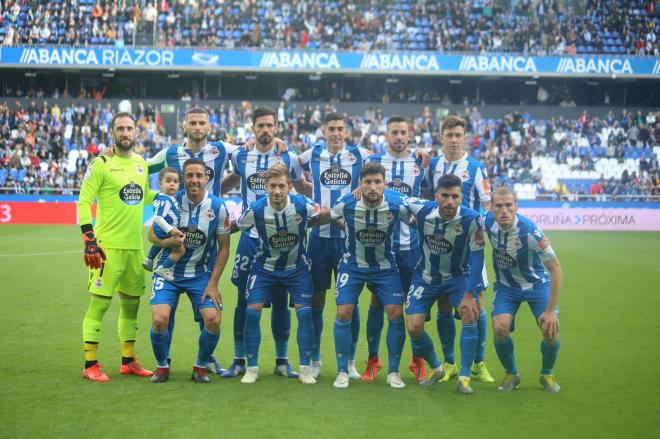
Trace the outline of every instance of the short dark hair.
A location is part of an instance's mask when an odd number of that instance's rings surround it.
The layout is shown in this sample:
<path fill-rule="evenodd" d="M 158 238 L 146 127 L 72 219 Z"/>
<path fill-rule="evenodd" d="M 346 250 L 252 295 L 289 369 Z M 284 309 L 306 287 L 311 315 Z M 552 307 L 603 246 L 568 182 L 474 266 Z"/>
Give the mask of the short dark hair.
<path fill-rule="evenodd" d="M 136 121 L 132 113 L 126 112 L 117 112 L 113 117 L 111 121 L 111 129 L 114 129 L 114 124 L 117 119 L 123 117 L 127 117 L 129 118 L 133 121 L 134 125 Z"/>
<path fill-rule="evenodd" d="M 457 127 L 462 127 L 465 133 L 466 124 L 465 119 L 460 116 L 456 115 L 447 115 L 442 121 L 441 130 L 441 134 L 443 134 L 445 130 Z"/>
<path fill-rule="evenodd" d="M 386 125 L 388 128 L 390 124 L 395 123 L 407 123 L 407 119 L 403 116 L 397 115 L 389 117 L 389 118 Z"/>
<path fill-rule="evenodd" d="M 372 162 L 363 165 L 360 170 L 359 175 L 361 179 L 366 176 L 376 174 L 381 174 L 385 179 L 385 169 L 382 165 Z"/>
<path fill-rule="evenodd" d="M 325 125 L 330 122 L 333 121 L 340 121 L 345 122 L 345 119 L 343 115 L 337 112 L 330 112 L 325 115 L 323 119 L 323 125 Z"/>
<path fill-rule="evenodd" d="M 204 114 L 208 116 L 209 116 L 209 112 L 205 109 L 201 107 L 196 107 L 198 106 L 190 108 L 186 113 L 185 118 L 186 120 L 189 114 Z"/>
<path fill-rule="evenodd" d="M 267 116 L 273 116 L 274 122 L 277 123 L 277 119 L 276 114 L 274 110 L 268 107 L 257 107 L 254 111 L 252 116 L 252 120 L 253 124 L 256 123 L 256 119 L 260 117 Z"/>
<path fill-rule="evenodd" d="M 206 165 L 204 161 L 200 159 L 196 158 L 190 158 L 185 161 L 182 168 L 182 173 L 185 173 L 186 168 L 191 165 L 201 165 L 206 171 Z"/>
<path fill-rule="evenodd" d="M 178 170 L 172 167 L 164 167 L 159 173 L 159 182 L 161 182 L 166 174 L 176 174 L 178 177 L 179 175 L 179 174 Z"/>
<path fill-rule="evenodd" d="M 453 174 L 445 174 L 438 179 L 437 183 L 436 192 L 441 189 L 447 189 L 455 187 L 462 187 L 462 180 L 457 176 Z"/>

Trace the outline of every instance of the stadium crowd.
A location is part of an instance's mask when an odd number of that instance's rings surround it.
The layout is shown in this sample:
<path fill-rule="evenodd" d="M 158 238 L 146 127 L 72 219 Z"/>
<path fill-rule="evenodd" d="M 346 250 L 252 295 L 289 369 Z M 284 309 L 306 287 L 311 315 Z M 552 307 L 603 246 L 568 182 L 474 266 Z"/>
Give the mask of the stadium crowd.
<path fill-rule="evenodd" d="M 468 122 L 467 148 L 469 153 L 483 162 L 496 185 L 524 183 L 535 185 L 537 194 L 543 196 L 555 195 L 558 199 L 576 199 L 576 195 L 593 195 L 605 200 L 608 196 L 639 195 L 659 195 L 660 167 L 652 148 L 660 146 L 660 114 L 623 111 L 619 115 L 611 111 L 604 117 L 590 115 L 585 111 L 575 120 L 561 116 L 547 120 L 532 118 L 528 113 L 512 112 L 498 119 L 484 118 L 477 107 L 466 107 L 463 115 Z M 10 106 L 5 102 L 0 105 L 0 186 L 5 193 L 72 194 L 78 190 L 88 163 L 108 145 L 108 128 L 115 110 L 111 105 L 102 103 L 72 104 L 63 108 L 45 101 L 41 106 L 33 101 L 24 107 L 19 101 Z M 277 110 L 279 135 L 298 151 L 303 151 L 322 140 L 320 130 L 323 115 L 336 109 L 333 105 L 304 105 L 282 102 Z M 221 104 L 218 108 L 208 108 L 212 126 L 209 139 L 241 143 L 251 136 L 250 123 L 253 106 L 247 101 L 238 106 Z M 152 105 L 143 101 L 133 105 L 125 101 L 119 105 L 129 106 L 136 116 L 138 128 L 136 151 L 146 157 L 150 157 L 167 145 L 177 141 L 165 136 L 162 121 Z M 351 143 L 362 145 L 375 152 L 386 151 L 385 128 L 386 116 L 381 108 L 373 107 L 358 115 L 346 115 L 352 130 Z M 537 164 L 540 157 L 559 165 L 570 166 L 571 171 L 594 171 L 596 162 L 603 159 L 620 163 L 633 159 L 637 169 L 630 171 L 626 168 L 619 178 L 601 176 L 595 179 L 559 180 L 551 189 L 544 179 L 559 177 L 550 175 Z M 419 116 L 411 118 L 414 142 L 417 146 L 425 148 L 433 155 L 438 155 L 440 122 L 444 112 L 440 109 L 433 111 L 427 105 Z M 183 114 L 191 104 L 179 108 Z"/>
<path fill-rule="evenodd" d="M 565 8 L 565 2 L 558 0 L 531 0 L 511 1 L 506 9 L 493 0 L 460 0 L 449 2 L 402 0 L 394 2 L 331 0 L 276 2 L 205 0 L 157 0 L 141 8 L 139 1 L 128 7 L 126 2 L 99 0 L 10 0 L 0 4 L 0 41 L 5 45 L 41 45 L 50 44 L 84 46 L 113 44 L 117 41 L 132 45 L 137 22 L 144 20 L 155 22 L 155 44 L 161 47 L 189 46 L 213 48 L 312 49 L 339 50 L 416 50 L 523 53 L 531 55 L 620 54 L 660 56 L 660 19 L 654 0 L 585 0 L 580 12 Z"/>

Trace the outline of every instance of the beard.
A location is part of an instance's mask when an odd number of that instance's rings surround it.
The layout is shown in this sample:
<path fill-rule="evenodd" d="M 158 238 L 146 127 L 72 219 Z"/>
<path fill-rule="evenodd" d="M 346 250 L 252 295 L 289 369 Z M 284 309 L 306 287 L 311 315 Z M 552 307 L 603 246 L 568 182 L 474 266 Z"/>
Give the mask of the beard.
<path fill-rule="evenodd" d="M 125 140 L 123 141 L 115 139 L 115 147 L 118 148 L 123 151 L 129 151 L 133 149 L 134 145 L 135 144 L 133 140 Z"/>
<path fill-rule="evenodd" d="M 263 135 L 259 136 L 258 140 L 261 145 L 266 145 L 270 144 L 273 140 L 273 137 L 267 134 L 261 134 Z"/>

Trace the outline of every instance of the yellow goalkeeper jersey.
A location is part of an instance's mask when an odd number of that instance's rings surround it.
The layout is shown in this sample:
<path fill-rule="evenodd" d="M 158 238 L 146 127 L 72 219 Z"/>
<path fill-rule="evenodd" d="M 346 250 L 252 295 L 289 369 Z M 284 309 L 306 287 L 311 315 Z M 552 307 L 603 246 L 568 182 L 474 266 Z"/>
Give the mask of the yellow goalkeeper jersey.
<path fill-rule="evenodd" d="M 80 224 L 92 224 L 92 206 L 97 199 L 96 223 L 94 229 L 98 243 L 104 248 L 127 249 L 143 249 L 142 239 L 143 207 L 144 203 L 152 203 L 155 193 L 149 190 L 147 164 L 143 157 L 134 153 L 129 158 L 123 158 L 116 155 L 110 158 L 101 156 L 92 162 L 86 172 L 81 189 L 77 210 Z"/>

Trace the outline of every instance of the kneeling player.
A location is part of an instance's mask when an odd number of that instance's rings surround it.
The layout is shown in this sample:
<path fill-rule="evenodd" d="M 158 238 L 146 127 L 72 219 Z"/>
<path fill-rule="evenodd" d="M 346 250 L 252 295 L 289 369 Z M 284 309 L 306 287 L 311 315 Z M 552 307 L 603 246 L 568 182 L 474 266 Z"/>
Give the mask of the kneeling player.
<path fill-rule="evenodd" d="M 204 326 L 201 331 L 198 341 L 199 346 L 197 358 L 194 365 L 191 379 L 198 383 L 210 383 L 204 366 L 210 362 L 220 336 L 220 329 L 222 301 L 217 285 L 228 258 L 230 225 L 227 208 L 222 200 L 206 192 L 205 185 L 207 180 L 206 165 L 199 159 L 188 159 L 183 166 L 183 174 L 185 191 L 180 191 L 176 197 L 178 204 L 187 208 L 181 210 L 180 226 L 186 235 L 183 241 L 186 251 L 182 259 L 174 265 L 174 279 L 169 281 L 156 274 L 154 275 L 151 300 L 152 310 L 151 342 L 158 367 L 151 380 L 154 384 L 167 381 L 169 377 L 169 368 L 168 357 L 171 336 L 168 329 L 170 314 L 178 302 L 179 294 L 186 292 L 191 301 L 196 320 L 203 320 Z M 165 259 L 169 257 L 170 247 L 178 245 L 181 241 L 168 236 L 156 226 L 150 231 L 149 238 L 152 243 L 164 248 L 160 258 Z"/>
<path fill-rule="evenodd" d="M 499 387 L 499 391 L 512 391 L 520 385 L 520 377 L 515 362 L 513 341 L 509 335 L 513 320 L 521 303 L 527 301 L 536 319 L 543 336 L 541 345 L 542 363 L 540 383 L 547 392 L 556 393 L 560 391 L 560 386 L 552 373 L 560 345 L 557 302 L 563 275 L 559 262 L 548 240 L 543 233 L 532 221 L 517 213 L 518 208 L 516 194 L 509 187 L 500 187 L 492 193 L 492 211 L 487 214 L 484 220 L 485 228 L 493 247 L 493 264 L 496 277 L 494 288 L 495 296 L 492 317 L 496 352 L 507 373 Z"/>
<path fill-rule="evenodd" d="M 261 337 L 260 323 L 261 313 L 264 303 L 271 300 L 271 292 L 279 287 L 288 290 L 295 308 L 298 321 L 297 339 L 300 359 L 300 367 L 299 380 L 305 384 L 315 384 L 316 380 L 311 372 L 310 361 L 314 338 L 311 307 L 313 288 L 309 267 L 305 256 L 306 248 L 306 227 L 309 220 L 318 216 L 320 209 L 304 196 L 289 194 L 291 178 L 287 168 L 282 164 L 275 164 L 265 173 L 267 196 L 251 204 L 237 222 L 237 226 L 244 231 L 254 227 L 259 234 L 259 249 L 251 267 L 246 290 L 247 311 L 244 335 L 248 365 L 245 375 L 240 382 L 250 384 L 256 382 L 259 373 L 258 362 L 258 354 Z M 329 210 L 324 214 L 329 220 Z"/>
<path fill-rule="evenodd" d="M 457 389 L 460 394 L 473 394 L 470 384 L 470 370 L 476 354 L 478 306 L 472 293 L 476 284 L 480 282 L 484 243 L 479 213 L 462 205 L 461 180 L 456 175 L 448 174 L 441 177 L 437 183 L 435 201 L 421 202 L 407 198 L 407 205 L 416 218 L 417 230 L 422 242 L 421 250 L 422 256 L 415 272 L 406 302 L 407 326 L 411 339 L 413 356 L 423 356 L 432 369 L 428 378 L 419 383 L 424 386 L 430 386 L 444 377 L 445 372 L 436 354 L 431 339 L 424 329 L 427 314 L 437 297 L 445 296 L 451 305 L 459 310 L 462 323 L 460 342 L 461 362 Z"/>

